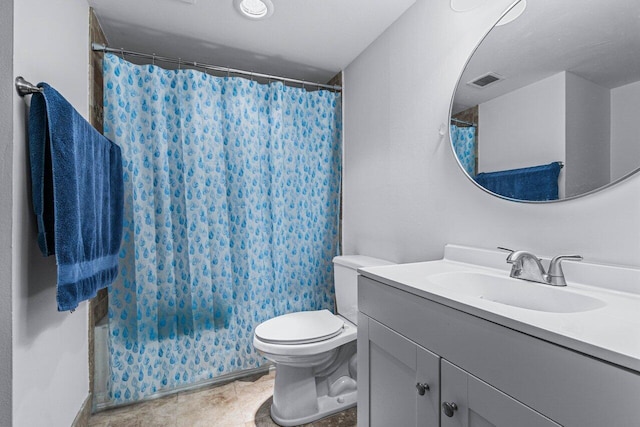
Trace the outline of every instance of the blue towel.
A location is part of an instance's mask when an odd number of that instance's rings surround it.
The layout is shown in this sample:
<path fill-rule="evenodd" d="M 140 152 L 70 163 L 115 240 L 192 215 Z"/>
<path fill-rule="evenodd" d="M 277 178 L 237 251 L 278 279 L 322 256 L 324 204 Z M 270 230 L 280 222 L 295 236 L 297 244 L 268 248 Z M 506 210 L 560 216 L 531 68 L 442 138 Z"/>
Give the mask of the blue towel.
<path fill-rule="evenodd" d="M 532 201 L 546 201 L 558 199 L 558 179 L 561 167 L 560 162 L 554 162 L 547 165 L 485 173 L 479 173 L 475 178 L 477 183 L 491 192 L 514 199 Z"/>
<path fill-rule="evenodd" d="M 118 274 L 118 255 L 122 233 L 123 211 L 123 179 L 121 153 L 120 148 L 99 133 L 54 89 L 46 84 L 40 83 L 45 92 L 33 95 L 29 117 L 29 144 L 33 202 L 38 224 L 38 243 L 44 256 L 56 254 L 57 270 L 57 302 L 59 311 L 74 310 L 81 301 L 93 298 L 98 290 L 111 284 Z"/>

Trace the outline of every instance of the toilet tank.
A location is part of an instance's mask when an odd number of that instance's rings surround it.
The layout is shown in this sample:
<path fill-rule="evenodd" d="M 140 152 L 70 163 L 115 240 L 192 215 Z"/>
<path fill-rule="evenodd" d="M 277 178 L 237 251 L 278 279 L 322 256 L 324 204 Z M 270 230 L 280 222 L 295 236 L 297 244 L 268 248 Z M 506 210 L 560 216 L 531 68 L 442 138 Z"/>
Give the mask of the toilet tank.
<path fill-rule="evenodd" d="M 334 270 L 335 293 L 337 308 L 337 313 L 344 317 L 353 323 L 357 325 L 357 315 L 358 311 L 357 300 L 357 268 L 369 267 L 394 264 L 392 262 L 362 255 L 342 255 L 333 258 Z"/>

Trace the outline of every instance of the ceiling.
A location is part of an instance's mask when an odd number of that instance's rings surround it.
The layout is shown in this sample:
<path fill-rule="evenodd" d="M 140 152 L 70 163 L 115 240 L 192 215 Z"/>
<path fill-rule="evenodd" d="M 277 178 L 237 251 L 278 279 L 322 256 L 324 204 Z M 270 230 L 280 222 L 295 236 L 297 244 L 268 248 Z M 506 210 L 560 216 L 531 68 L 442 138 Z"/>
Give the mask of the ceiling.
<path fill-rule="evenodd" d="M 492 29 L 479 46 L 467 65 L 459 83 L 454 99 L 453 114 L 563 71 L 568 71 L 606 88 L 612 89 L 640 80 L 640 0 L 528 0 L 524 13 L 514 21 Z M 471 87 L 466 83 L 488 72 L 494 72 L 506 78 L 482 89 Z"/>
<path fill-rule="evenodd" d="M 272 16 L 264 20 L 255 21 L 242 17 L 234 7 L 233 0 L 87 0 L 94 10 L 108 41 L 109 47 L 118 48 L 222 66 L 316 82 L 325 83 L 343 69 L 413 4 L 416 0 L 272 0 L 275 10 Z"/>

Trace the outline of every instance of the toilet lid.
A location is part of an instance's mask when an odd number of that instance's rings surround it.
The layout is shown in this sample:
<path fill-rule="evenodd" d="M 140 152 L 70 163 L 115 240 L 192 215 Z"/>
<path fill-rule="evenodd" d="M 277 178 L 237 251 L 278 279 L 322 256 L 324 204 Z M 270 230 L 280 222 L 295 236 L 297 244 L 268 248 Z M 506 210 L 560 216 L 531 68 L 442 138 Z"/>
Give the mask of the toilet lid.
<path fill-rule="evenodd" d="M 341 333 L 344 326 L 344 321 L 327 310 L 320 310 L 316 311 L 310 311 L 290 313 L 273 318 L 262 323 L 256 327 L 255 332 L 256 337 L 264 342 L 278 344 L 304 344 L 327 340 Z"/>

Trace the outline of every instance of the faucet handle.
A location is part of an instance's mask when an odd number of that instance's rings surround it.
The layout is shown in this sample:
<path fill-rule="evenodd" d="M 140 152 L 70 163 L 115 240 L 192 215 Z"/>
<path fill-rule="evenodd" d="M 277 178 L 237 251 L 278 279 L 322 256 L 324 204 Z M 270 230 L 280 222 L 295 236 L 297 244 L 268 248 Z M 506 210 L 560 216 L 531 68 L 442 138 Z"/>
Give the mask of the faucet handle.
<path fill-rule="evenodd" d="M 563 275 L 561 264 L 562 261 L 564 260 L 583 261 L 583 257 L 580 255 L 561 255 L 553 258 L 550 263 L 549 268 L 548 274 L 556 276 Z"/>
<path fill-rule="evenodd" d="M 518 251 L 511 249 L 499 246 L 498 245 L 497 249 L 507 252 L 509 252 L 509 254 L 507 257 L 507 262 L 510 263 L 510 257 L 516 252 Z"/>
<path fill-rule="evenodd" d="M 564 273 L 562 269 L 561 262 L 564 260 L 582 261 L 583 257 L 580 255 L 561 255 L 553 258 L 550 263 L 547 275 L 548 275 L 550 283 L 557 286 L 566 286 L 566 282 L 564 277 Z"/>

